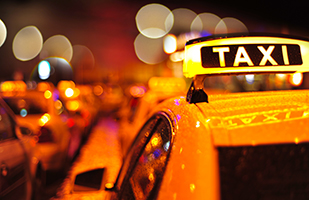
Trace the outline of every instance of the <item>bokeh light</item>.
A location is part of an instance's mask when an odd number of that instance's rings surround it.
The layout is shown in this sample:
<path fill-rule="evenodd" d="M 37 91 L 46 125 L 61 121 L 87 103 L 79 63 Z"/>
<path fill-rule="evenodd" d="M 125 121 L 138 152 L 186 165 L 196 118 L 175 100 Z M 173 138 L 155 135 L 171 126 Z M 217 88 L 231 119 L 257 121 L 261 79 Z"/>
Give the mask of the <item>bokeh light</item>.
<path fill-rule="evenodd" d="M 186 8 L 178 8 L 173 10 L 172 11 L 172 12 L 174 16 L 174 25 L 170 32 L 176 35 L 178 35 L 182 33 L 190 32 L 191 31 L 191 27 L 192 21 L 196 18 L 197 14 L 191 10 Z"/>
<path fill-rule="evenodd" d="M 74 90 L 71 88 L 67 88 L 65 91 L 65 96 L 69 98 L 73 96 L 74 94 Z"/>
<path fill-rule="evenodd" d="M 18 60 L 25 61 L 31 60 L 39 54 L 42 48 L 43 42 L 43 38 L 40 32 L 37 27 L 33 26 L 27 26 L 20 30 L 15 36 L 13 41 L 12 48 L 14 55 Z"/>
<path fill-rule="evenodd" d="M 247 33 L 248 31 L 246 25 L 239 20 L 235 18 L 229 17 L 225 17 L 227 18 L 223 18 L 218 24 L 215 30 L 215 34 L 223 34 L 240 33 Z"/>
<path fill-rule="evenodd" d="M 154 39 L 148 38 L 144 36 L 141 34 L 139 34 L 136 38 L 134 42 L 135 53 L 140 60 L 148 64 L 157 64 L 163 61 L 167 58 L 167 54 L 164 53 L 163 46 L 163 38 Z"/>
<path fill-rule="evenodd" d="M 202 13 L 198 15 L 197 15 L 195 19 L 193 21 L 191 25 L 191 31 L 195 31 L 202 32 L 203 37 L 204 36 L 207 36 L 215 34 L 215 31 L 216 27 L 221 20 L 221 18 L 214 14 L 210 13 Z"/>
<path fill-rule="evenodd" d="M 73 54 L 73 48 L 69 40 L 69 39 L 62 35 L 56 35 L 49 38 L 45 41 L 42 49 L 40 55 L 40 59 L 44 59 L 48 57 L 60 57 L 65 59 L 70 62 L 72 58 Z"/>
<path fill-rule="evenodd" d="M 64 58 L 54 57 L 49 57 L 40 62 L 33 70 L 30 77 L 32 81 L 38 81 L 45 80 L 57 85 L 59 81 L 64 80 L 72 80 L 73 78 L 73 70 L 70 63 L 65 59 Z"/>
<path fill-rule="evenodd" d="M 137 27 L 140 33 L 147 37 L 152 38 L 158 38 L 162 37 L 168 33 L 173 26 L 174 19 L 172 14 L 170 10 L 166 7 L 164 5 L 153 3 L 155 4 L 149 4 L 141 8 L 136 15 L 136 19 L 135 17 Z"/>
<path fill-rule="evenodd" d="M 71 64 L 76 68 L 83 69 L 93 69 L 95 65 L 95 61 L 94 56 L 91 50 L 87 47 L 83 45 L 73 45 L 73 56 L 71 60 Z"/>
<path fill-rule="evenodd" d="M 51 70 L 50 63 L 48 61 L 44 60 L 40 62 L 38 66 L 38 74 L 40 79 L 45 80 L 49 78 L 50 76 Z"/>
<path fill-rule="evenodd" d="M 168 54 L 174 53 L 177 49 L 177 40 L 176 36 L 172 34 L 168 34 L 168 35 L 164 37 L 164 42 L 163 40 L 164 44 L 163 44 L 164 46 L 164 52 Z"/>
<path fill-rule="evenodd" d="M 301 73 L 295 73 L 291 75 L 289 79 L 290 84 L 293 86 L 300 86 L 302 84 L 303 80 L 303 74 Z"/>
<path fill-rule="evenodd" d="M 0 19 L 0 47 L 2 46 L 6 39 L 7 35 L 7 30 L 5 25 L 3 21 Z"/>

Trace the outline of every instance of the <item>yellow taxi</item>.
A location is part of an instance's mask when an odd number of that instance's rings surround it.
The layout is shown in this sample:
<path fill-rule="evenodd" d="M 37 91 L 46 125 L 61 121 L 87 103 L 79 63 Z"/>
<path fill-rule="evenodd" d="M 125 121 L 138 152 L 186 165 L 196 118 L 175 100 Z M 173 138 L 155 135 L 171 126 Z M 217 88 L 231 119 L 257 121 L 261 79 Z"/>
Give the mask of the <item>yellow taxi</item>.
<path fill-rule="evenodd" d="M 56 99 L 57 93 L 52 88 L 50 84 L 44 82 L 37 84 L 35 89 L 28 89 L 26 83 L 21 81 L 9 81 L 1 83 L 1 95 L 3 99 L 13 111 L 19 124 L 30 129 L 33 133 L 32 135 L 35 140 L 35 154 L 37 158 L 37 170 L 43 181 L 46 178 L 45 171 L 63 171 L 69 162 L 68 154 L 68 150 L 70 143 L 70 132 L 61 114 L 63 109 L 62 103 Z"/>
<path fill-rule="evenodd" d="M 296 90 L 253 92 L 218 94 L 208 95 L 203 86 L 204 79 L 211 76 L 249 74 L 280 73 L 303 73 L 309 71 L 309 40 L 297 39 L 286 36 L 262 35 L 257 34 L 242 36 L 229 36 L 200 38 L 187 42 L 185 49 L 184 76 L 194 79 L 186 96 L 173 97 L 161 103 L 151 111 L 152 116 L 139 131 L 131 147 L 124 158 L 123 163 L 118 175 L 110 172 L 116 169 L 99 165 L 96 169 L 85 170 L 71 176 L 68 185 L 70 189 L 58 194 L 60 199 L 191 199 L 307 199 L 309 195 L 308 185 L 309 167 L 309 90 Z"/>
<path fill-rule="evenodd" d="M 122 145 L 124 153 L 125 153 L 134 138 L 135 138 L 136 134 L 150 116 L 151 112 L 153 108 L 167 99 L 176 96 L 185 95 L 186 85 L 185 81 L 181 78 L 171 77 L 151 77 L 148 82 L 148 89 L 146 92 L 146 87 L 142 86 L 135 85 L 130 87 L 130 95 L 132 96 L 125 108 L 121 109 L 120 114 L 118 114 L 122 116 L 120 124 L 120 138 Z"/>

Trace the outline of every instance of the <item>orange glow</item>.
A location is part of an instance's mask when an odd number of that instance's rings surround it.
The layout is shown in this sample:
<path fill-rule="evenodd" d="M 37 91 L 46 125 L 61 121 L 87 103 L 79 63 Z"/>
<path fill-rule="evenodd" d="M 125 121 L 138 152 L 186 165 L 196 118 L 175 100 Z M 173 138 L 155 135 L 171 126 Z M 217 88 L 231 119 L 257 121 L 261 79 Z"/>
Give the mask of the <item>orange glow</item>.
<path fill-rule="evenodd" d="M 58 99 L 55 103 L 55 107 L 58 111 L 59 110 L 61 109 L 63 105 L 61 101 L 59 100 Z"/>
<path fill-rule="evenodd" d="M 26 91 L 27 87 L 26 83 L 22 81 L 6 81 L 1 84 L 1 91 L 4 92 L 23 91 Z"/>
<path fill-rule="evenodd" d="M 104 91 L 102 86 L 98 85 L 96 85 L 93 89 L 93 93 L 97 96 L 99 96 L 103 94 L 103 90 Z"/>
<path fill-rule="evenodd" d="M 190 191 L 193 192 L 194 192 L 195 188 L 195 184 L 190 184 Z"/>
<path fill-rule="evenodd" d="M 40 126 L 44 126 L 51 118 L 51 116 L 47 113 L 45 113 L 39 120 L 39 124 Z"/>
<path fill-rule="evenodd" d="M 52 92 L 50 90 L 46 90 L 44 93 L 44 97 L 47 99 L 50 99 L 52 96 Z"/>
<path fill-rule="evenodd" d="M 303 80 L 303 74 L 301 73 L 297 73 L 290 75 L 289 80 L 290 84 L 294 86 L 300 86 L 302 84 Z"/>
<path fill-rule="evenodd" d="M 105 186 L 105 188 L 113 188 L 114 186 L 114 184 L 112 183 L 106 183 Z"/>
<path fill-rule="evenodd" d="M 76 111 L 79 107 L 80 106 L 78 101 L 76 100 L 72 101 L 68 101 L 66 104 L 66 108 L 71 111 Z"/>
<path fill-rule="evenodd" d="M 68 88 L 70 87 L 71 88 L 75 88 L 75 83 L 72 81 L 65 81 L 63 80 L 59 82 L 57 86 L 57 87 L 60 91 L 64 91 Z"/>
<path fill-rule="evenodd" d="M 186 85 L 185 81 L 181 78 L 169 77 L 153 77 L 149 80 L 148 84 L 150 89 L 156 91 L 163 91 L 167 92 L 178 91 L 184 91 L 186 86 Z"/>
<path fill-rule="evenodd" d="M 41 91 L 52 90 L 53 86 L 52 83 L 46 82 L 41 82 L 39 83 L 38 83 L 37 87 L 38 91 Z"/>
<path fill-rule="evenodd" d="M 153 146 L 157 146 L 159 142 L 158 138 L 156 137 L 152 139 L 151 142 L 152 147 Z"/>
<path fill-rule="evenodd" d="M 138 97 L 143 97 L 145 93 L 145 91 L 142 87 L 136 86 L 134 86 L 130 88 L 130 93 L 133 97 L 140 98 Z"/>

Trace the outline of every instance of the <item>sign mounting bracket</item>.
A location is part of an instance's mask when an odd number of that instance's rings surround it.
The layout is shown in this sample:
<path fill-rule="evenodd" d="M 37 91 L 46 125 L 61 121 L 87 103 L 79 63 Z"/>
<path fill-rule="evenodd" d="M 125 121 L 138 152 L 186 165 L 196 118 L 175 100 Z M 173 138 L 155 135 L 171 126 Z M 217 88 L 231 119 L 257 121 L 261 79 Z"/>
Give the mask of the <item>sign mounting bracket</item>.
<path fill-rule="evenodd" d="M 206 93 L 203 89 L 203 87 L 204 81 L 207 76 L 205 75 L 196 75 L 193 79 L 193 80 L 189 89 L 187 93 L 187 97 L 186 98 L 187 102 L 192 103 L 207 102 L 208 104 L 208 96 Z"/>

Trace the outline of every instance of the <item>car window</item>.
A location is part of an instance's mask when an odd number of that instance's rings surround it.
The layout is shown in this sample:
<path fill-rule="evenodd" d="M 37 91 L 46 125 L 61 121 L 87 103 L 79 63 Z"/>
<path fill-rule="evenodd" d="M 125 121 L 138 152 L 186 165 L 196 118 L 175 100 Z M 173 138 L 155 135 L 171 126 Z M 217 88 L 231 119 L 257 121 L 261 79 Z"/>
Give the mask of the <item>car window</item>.
<path fill-rule="evenodd" d="M 4 108 L 0 106 L 0 141 L 1 141 L 15 137 L 12 122 L 10 117 Z"/>
<path fill-rule="evenodd" d="M 36 98 L 26 98 L 18 97 L 16 98 L 12 97 L 8 98 L 4 98 L 5 101 L 13 111 L 15 113 L 13 114 L 25 116 L 28 114 L 42 114 L 48 112 L 48 109 L 46 99 L 38 95 L 37 96 Z"/>
<path fill-rule="evenodd" d="M 122 184 L 120 192 L 120 199 L 151 199 L 155 198 L 156 194 L 161 182 L 166 167 L 171 145 L 172 132 L 170 123 L 166 116 L 161 114 L 159 114 L 152 118 L 151 118 L 140 132 L 134 144 L 129 152 L 130 157 L 129 161 L 129 166 L 126 174 L 127 174 Z"/>

